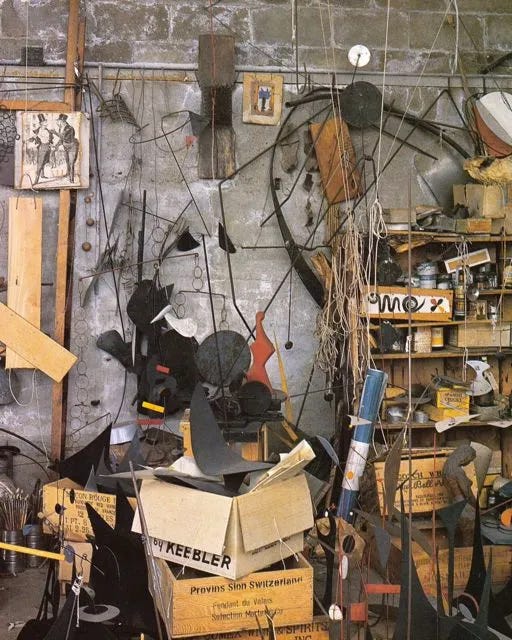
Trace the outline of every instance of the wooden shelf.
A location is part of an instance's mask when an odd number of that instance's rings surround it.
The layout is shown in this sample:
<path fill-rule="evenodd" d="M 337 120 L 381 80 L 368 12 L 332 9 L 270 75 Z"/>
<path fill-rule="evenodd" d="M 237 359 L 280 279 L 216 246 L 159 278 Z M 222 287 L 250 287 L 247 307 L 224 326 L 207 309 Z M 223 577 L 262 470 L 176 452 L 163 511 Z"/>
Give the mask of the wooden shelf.
<path fill-rule="evenodd" d="M 469 320 L 459 320 L 437 321 L 419 321 L 411 323 L 411 328 L 445 326 L 467 325 L 480 324 L 489 324 L 493 322 L 491 319 L 473 320 L 467 319 Z M 398 328 L 408 328 L 409 324 L 403 321 L 397 322 L 393 321 L 393 327 Z M 372 330 L 377 330 L 381 328 L 380 324 L 371 323 L 369 328 Z M 505 320 L 497 320 L 497 325 L 504 322 L 509 322 Z"/>
<path fill-rule="evenodd" d="M 463 348 L 455 348 L 451 349 L 444 349 L 427 353 L 411 353 L 410 355 L 412 359 L 453 358 L 463 357 L 465 352 Z M 505 355 L 512 355 L 512 348 L 507 348 L 499 350 L 498 348 L 488 347 L 489 348 L 469 349 L 467 351 L 468 356 L 478 356 L 495 355 L 499 352 Z M 401 360 L 408 359 L 409 355 L 408 353 L 379 353 L 371 355 L 374 360 Z"/>
<path fill-rule="evenodd" d="M 504 289 L 486 289 L 480 290 L 479 295 L 480 296 L 487 296 L 498 295 L 496 296 L 505 295 L 512 295 L 512 289 L 506 289 L 502 288 Z"/>
<path fill-rule="evenodd" d="M 467 241 L 483 243 L 496 242 L 512 242 L 512 235 L 488 234 L 474 234 L 452 233 L 438 233 L 426 231 L 410 231 L 411 238 L 418 239 L 423 238 L 429 242 L 448 243 L 458 242 L 462 238 Z M 388 230 L 388 237 L 409 237 L 409 231 L 405 230 L 400 231 Z"/>
<path fill-rule="evenodd" d="M 389 430 L 402 430 L 406 424 L 404 421 L 399 422 L 381 421 L 380 423 L 376 423 L 376 430 L 378 430 L 378 426 L 382 426 L 382 428 Z M 482 427 L 493 426 L 488 424 L 488 422 L 472 420 L 467 422 L 457 424 L 450 428 L 449 430 L 462 427 Z M 411 429 L 435 429 L 435 421 L 430 421 L 426 423 L 411 422 Z"/>

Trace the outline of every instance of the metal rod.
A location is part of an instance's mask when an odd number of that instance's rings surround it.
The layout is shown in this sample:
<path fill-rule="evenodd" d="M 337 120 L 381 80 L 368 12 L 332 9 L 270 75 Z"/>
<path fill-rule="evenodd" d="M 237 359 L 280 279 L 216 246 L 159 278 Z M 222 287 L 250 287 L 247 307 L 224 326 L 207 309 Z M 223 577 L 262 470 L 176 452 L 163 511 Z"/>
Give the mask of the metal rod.
<path fill-rule="evenodd" d="M 150 259 L 140 262 L 136 262 L 106 270 L 85 276 L 80 277 L 79 280 L 80 281 L 104 274 L 122 270 L 148 263 L 157 263 L 159 264 L 166 260 L 175 259 L 180 259 L 188 257 L 196 257 L 200 254 L 196 253 L 188 253 L 179 255 L 171 256 L 167 256 L 161 259 L 157 258 Z"/>

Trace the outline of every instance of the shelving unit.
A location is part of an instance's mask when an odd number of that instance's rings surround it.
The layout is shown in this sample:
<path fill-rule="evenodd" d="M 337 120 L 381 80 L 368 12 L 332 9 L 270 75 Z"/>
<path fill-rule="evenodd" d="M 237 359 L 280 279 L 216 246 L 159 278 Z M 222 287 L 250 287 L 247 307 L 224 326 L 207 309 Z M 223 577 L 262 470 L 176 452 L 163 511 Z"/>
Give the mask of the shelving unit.
<path fill-rule="evenodd" d="M 498 383 L 500 394 L 509 396 L 512 391 L 512 346 L 509 341 L 500 347 L 478 346 L 471 344 L 466 347 L 457 347 L 446 344 L 442 349 L 435 349 L 428 353 L 412 352 L 410 357 L 413 362 L 411 380 L 408 379 L 409 368 L 407 363 L 409 354 L 396 352 L 382 353 L 372 352 L 373 364 L 388 372 L 390 384 L 407 389 L 410 383 L 428 386 L 434 375 L 442 375 L 461 380 L 462 376 L 462 358 L 474 359 L 486 358 Z M 502 283 L 503 258 L 509 254 L 507 244 L 512 250 L 512 236 L 481 234 L 464 235 L 452 233 L 433 233 L 421 231 L 390 231 L 387 240 L 395 252 L 394 260 L 401 264 L 403 273 L 407 272 L 407 258 L 410 250 L 413 264 L 431 260 L 445 260 L 455 255 L 455 245 L 466 241 L 470 252 L 480 248 L 488 248 L 492 259 L 496 264 L 498 282 Z M 389 321 L 396 329 L 406 330 L 410 327 L 413 331 L 421 327 L 459 327 L 459 331 L 476 327 L 490 327 L 495 323 L 498 327 L 504 323 L 512 323 L 512 289 L 501 287 L 490 289 L 479 289 L 479 296 L 487 300 L 493 296 L 499 304 L 499 316 L 497 321 L 490 318 L 481 319 L 446 319 L 421 321 L 413 318 L 411 322 L 402 318 L 372 317 L 370 321 L 370 330 L 374 333 L 379 330 L 383 320 Z M 472 420 L 458 425 L 442 434 L 435 432 L 434 423 L 414 422 L 410 425 L 422 445 L 432 445 L 436 433 L 438 446 L 456 434 L 463 437 L 465 429 L 494 429 L 501 442 L 503 457 L 503 473 L 512 472 L 512 429 L 500 429 L 482 421 Z M 383 419 L 379 425 L 390 432 L 401 430 L 406 423 Z M 374 291 L 379 291 L 379 285 Z"/>

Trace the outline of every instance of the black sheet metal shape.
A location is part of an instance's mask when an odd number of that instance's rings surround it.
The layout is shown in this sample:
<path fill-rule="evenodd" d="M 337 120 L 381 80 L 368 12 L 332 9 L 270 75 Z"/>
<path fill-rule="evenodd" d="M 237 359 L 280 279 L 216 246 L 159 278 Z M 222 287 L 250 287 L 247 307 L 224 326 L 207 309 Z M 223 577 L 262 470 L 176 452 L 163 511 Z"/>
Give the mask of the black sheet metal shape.
<path fill-rule="evenodd" d="M 247 382 L 241 386 L 237 393 L 237 396 L 242 412 L 250 416 L 261 415 L 265 413 L 270 407 L 272 400 L 272 392 L 264 383 L 255 380 Z"/>
<path fill-rule="evenodd" d="M 227 385 L 249 369 L 251 362 L 251 352 L 243 336 L 233 330 L 221 330 L 206 337 L 199 347 L 195 357 L 197 368 L 204 380 L 214 385 Z"/>
<path fill-rule="evenodd" d="M 223 225 L 219 221 L 218 226 L 218 233 L 219 245 L 221 249 L 232 254 L 236 252 L 236 249 L 227 233 L 227 232 Z"/>
<path fill-rule="evenodd" d="M 458 521 L 467 503 L 467 500 L 461 500 L 437 510 L 436 513 L 439 516 L 447 530 L 448 538 L 448 601 L 450 604 L 453 600 L 454 577 L 455 535 Z"/>
<path fill-rule="evenodd" d="M 200 243 L 196 241 L 196 240 L 189 231 L 187 228 L 178 238 L 177 243 L 177 250 L 181 252 L 185 252 L 190 251 L 200 246 Z"/>
<path fill-rule="evenodd" d="M 410 551 L 408 521 L 404 506 L 403 492 L 401 489 L 401 569 L 399 611 L 394 633 L 393 640 L 406 640 L 410 638 L 414 640 L 448 640 L 457 620 L 453 618 L 444 616 L 434 608 L 428 599 L 420 582 L 415 564 Z M 411 608 L 409 612 L 409 581 L 411 586 L 410 598 L 411 602 Z M 408 634 L 409 618 L 411 620 L 412 634 Z"/>
<path fill-rule="evenodd" d="M 81 580 L 75 579 L 63 606 L 48 632 L 44 637 L 44 640 L 72 640 L 77 636 L 76 617 L 76 611 L 78 604 L 78 599 L 81 587 Z"/>
<path fill-rule="evenodd" d="M 191 443 L 197 465 L 205 475 L 227 475 L 247 473 L 270 468 L 273 465 L 266 463 L 246 460 L 227 445 L 217 423 L 202 386 L 198 383 L 192 396 L 190 410 Z"/>
<path fill-rule="evenodd" d="M 382 94 L 376 86 L 370 83 L 362 81 L 358 81 L 347 86 L 342 92 L 339 99 L 341 114 L 343 118 L 348 124 L 357 128 L 364 128 L 379 121 L 381 108 Z"/>
<path fill-rule="evenodd" d="M 164 326 L 164 322 L 160 321 L 152 324 L 152 320 L 161 309 L 168 304 L 171 296 L 174 284 L 159 288 L 154 281 L 145 279 L 140 282 L 127 304 L 127 313 L 129 317 L 138 329 L 143 333 L 149 336 L 157 335 L 160 330 L 159 326 Z"/>
<path fill-rule="evenodd" d="M 155 471 L 154 476 L 159 479 L 169 483 L 192 488 L 222 496 L 231 497 L 238 495 L 238 491 L 232 491 L 226 488 L 223 484 L 216 482 L 203 480 L 180 474 L 173 472 L 170 470 L 164 470 L 160 471 Z"/>
<path fill-rule="evenodd" d="M 50 467 L 52 469 L 58 472 L 62 477 L 67 477 L 84 487 L 88 481 L 90 472 L 93 466 L 97 473 L 103 461 L 110 474 L 111 470 L 108 466 L 108 460 L 111 430 L 112 425 L 109 424 L 106 429 L 87 445 L 79 451 L 65 460 L 59 461 Z"/>

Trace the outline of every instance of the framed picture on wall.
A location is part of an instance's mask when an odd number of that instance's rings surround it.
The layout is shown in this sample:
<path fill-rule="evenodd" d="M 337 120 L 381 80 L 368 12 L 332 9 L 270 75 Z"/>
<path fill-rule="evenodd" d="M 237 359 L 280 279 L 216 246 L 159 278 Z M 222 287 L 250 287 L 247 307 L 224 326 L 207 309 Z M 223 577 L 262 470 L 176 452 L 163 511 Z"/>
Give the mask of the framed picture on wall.
<path fill-rule="evenodd" d="M 280 119 L 282 107 L 283 77 L 279 75 L 271 74 L 244 73 L 243 96 L 243 122 L 266 125 L 277 125 Z"/>
<path fill-rule="evenodd" d="M 86 114 L 79 112 L 62 113 L 44 112 L 17 112 L 17 130 L 19 135 L 15 147 L 15 176 L 14 187 L 20 189 L 71 189 L 89 187 L 89 120 Z"/>

